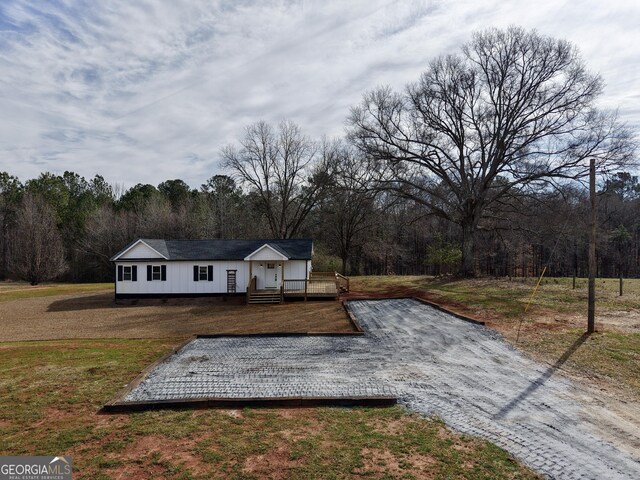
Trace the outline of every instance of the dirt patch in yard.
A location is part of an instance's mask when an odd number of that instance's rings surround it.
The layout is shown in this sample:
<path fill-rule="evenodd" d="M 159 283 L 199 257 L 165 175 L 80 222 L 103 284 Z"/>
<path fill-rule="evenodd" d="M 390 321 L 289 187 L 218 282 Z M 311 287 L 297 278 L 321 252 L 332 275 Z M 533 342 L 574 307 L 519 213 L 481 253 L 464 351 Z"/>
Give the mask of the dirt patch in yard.
<path fill-rule="evenodd" d="M 197 442 L 186 439 L 176 440 L 157 435 L 149 435 L 140 438 L 121 452 L 109 454 L 100 466 L 104 468 L 115 478 L 165 478 L 169 472 L 175 471 L 188 470 L 191 474 L 204 476 L 208 471 L 197 454 L 192 452 Z"/>
<path fill-rule="evenodd" d="M 291 455 L 290 449 L 283 445 L 275 444 L 265 453 L 248 457 L 245 461 L 244 465 L 243 472 L 259 478 L 282 479 L 286 479 L 291 478 L 292 474 L 291 470 L 304 464 L 302 458 L 293 459 Z"/>
<path fill-rule="evenodd" d="M 19 299 L 3 302 L 0 311 L 0 341 L 42 340 L 92 338 L 184 338 L 196 334 L 287 332 L 348 332 L 353 330 L 342 304 L 337 301 L 292 302 L 279 305 L 245 305 L 242 298 L 225 299 L 214 297 L 203 298 L 149 299 L 114 303 L 112 290 L 101 293 L 79 294 Z"/>
<path fill-rule="evenodd" d="M 367 477 L 380 478 L 385 476 L 391 476 L 391 478 L 400 478 L 407 473 L 407 467 L 402 467 L 400 461 L 408 462 L 397 458 L 387 449 L 380 449 L 364 448 L 362 452 L 363 467 L 354 470 L 354 473 Z M 411 474 L 414 476 L 419 473 L 421 478 L 434 478 L 434 475 L 428 476 L 423 476 L 424 471 L 421 469 L 417 469 L 415 464 L 411 463 Z M 423 463 L 430 464 L 436 463 L 432 461 Z"/>

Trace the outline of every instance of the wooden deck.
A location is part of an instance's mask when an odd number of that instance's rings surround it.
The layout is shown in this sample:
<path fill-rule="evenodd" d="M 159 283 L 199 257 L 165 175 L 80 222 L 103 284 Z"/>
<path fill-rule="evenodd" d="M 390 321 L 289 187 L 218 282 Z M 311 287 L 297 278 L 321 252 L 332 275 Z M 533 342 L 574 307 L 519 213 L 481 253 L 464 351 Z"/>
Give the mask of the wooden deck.
<path fill-rule="evenodd" d="M 341 293 L 349 291 L 349 279 L 335 272 L 319 272 L 311 275 L 309 279 L 285 279 L 280 289 L 263 289 L 259 290 L 255 288 L 255 277 L 250 283 L 247 292 L 247 303 L 280 303 L 287 298 L 330 298 L 337 299 Z"/>

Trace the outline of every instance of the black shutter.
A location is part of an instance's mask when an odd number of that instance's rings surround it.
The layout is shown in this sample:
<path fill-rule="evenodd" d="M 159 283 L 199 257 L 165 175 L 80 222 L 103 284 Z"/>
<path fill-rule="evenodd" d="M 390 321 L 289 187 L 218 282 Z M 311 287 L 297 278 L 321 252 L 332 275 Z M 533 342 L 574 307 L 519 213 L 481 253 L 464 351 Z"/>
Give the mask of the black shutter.
<path fill-rule="evenodd" d="M 147 265 L 147 281 L 152 281 L 152 267 L 151 265 Z"/>
<path fill-rule="evenodd" d="M 123 282 L 123 267 L 122 265 L 118 265 L 117 268 L 117 280 L 121 282 L 122 280 Z"/>
<path fill-rule="evenodd" d="M 162 265 L 161 268 L 161 281 L 166 281 L 166 265 Z"/>
<path fill-rule="evenodd" d="M 132 267 L 132 281 L 137 281 L 137 266 L 135 265 L 133 266 Z"/>
<path fill-rule="evenodd" d="M 213 280 L 213 265 L 208 265 L 208 281 L 212 282 Z"/>
<path fill-rule="evenodd" d="M 198 281 L 199 280 L 198 275 L 198 265 L 194 265 L 193 270 L 193 279 L 194 281 Z"/>

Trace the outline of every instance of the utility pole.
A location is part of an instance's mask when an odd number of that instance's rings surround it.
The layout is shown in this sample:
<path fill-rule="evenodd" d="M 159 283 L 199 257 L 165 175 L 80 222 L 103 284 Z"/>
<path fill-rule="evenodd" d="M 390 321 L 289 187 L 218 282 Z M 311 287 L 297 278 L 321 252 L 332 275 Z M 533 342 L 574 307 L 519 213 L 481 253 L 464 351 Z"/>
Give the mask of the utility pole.
<path fill-rule="evenodd" d="M 576 278 L 578 275 L 578 261 L 577 246 L 577 242 L 574 236 L 574 241 L 573 264 L 574 269 L 573 278 L 573 282 L 572 289 L 575 290 L 576 288 Z"/>
<path fill-rule="evenodd" d="M 590 178 L 590 204 L 591 208 L 590 223 L 591 228 L 590 231 L 589 250 L 588 261 L 588 325 L 587 332 L 592 334 L 595 330 L 595 290 L 596 264 L 596 245 L 597 223 L 596 197 L 595 176 L 595 159 L 591 157 L 589 174 Z"/>

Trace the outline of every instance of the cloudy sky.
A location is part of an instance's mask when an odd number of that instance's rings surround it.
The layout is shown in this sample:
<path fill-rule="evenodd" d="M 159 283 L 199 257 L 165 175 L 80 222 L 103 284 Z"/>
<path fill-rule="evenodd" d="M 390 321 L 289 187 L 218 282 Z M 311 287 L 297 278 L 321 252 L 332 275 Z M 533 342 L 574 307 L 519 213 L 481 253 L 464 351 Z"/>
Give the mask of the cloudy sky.
<path fill-rule="evenodd" d="M 195 188 L 219 170 L 220 147 L 237 139 L 246 125 L 262 119 L 273 123 L 285 118 L 298 122 L 309 136 L 341 136 L 349 107 L 359 101 L 364 91 L 384 83 L 398 88 L 416 79 L 432 57 L 457 50 L 475 29 L 520 25 L 572 41 L 579 47 L 588 66 L 602 75 L 607 85 L 602 107 L 619 108 L 622 119 L 640 130 L 640 1 L 636 0 L 562 0 L 348 1 L 278 1 L 78 0 L 1 0 L 0 9 L 0 168 L 25 180 L 45 171 L 60 173 L 69 169 L 89 178 L 99 172 L 110 181 L 130 186 L 139 182 L 156 184 L 168 178 L 182 178 Z"/>

